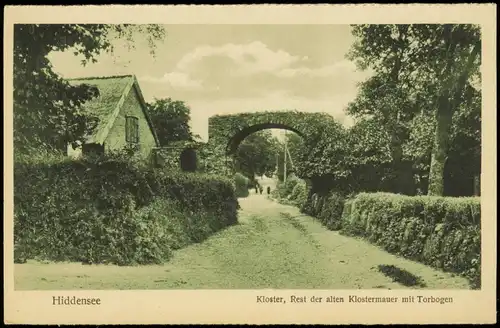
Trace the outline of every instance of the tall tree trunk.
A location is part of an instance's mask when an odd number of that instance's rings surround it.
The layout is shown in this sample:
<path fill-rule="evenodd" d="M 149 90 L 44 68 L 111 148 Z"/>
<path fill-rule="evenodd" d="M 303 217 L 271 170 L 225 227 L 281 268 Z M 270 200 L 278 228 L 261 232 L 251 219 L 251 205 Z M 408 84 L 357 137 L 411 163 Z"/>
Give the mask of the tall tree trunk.
<path fill-rule="evenodd" d="M 393 188 L 394 188 L 393 192 L 407 194 L 407 182 L 404 176 L 404 169 L 402 164 L 402 160 L 403 154 L 402 144 L 398 135 L 397 129 L 396 125 L 399 124 L 399 120 L 397 118 L 392 130 L 390 135 L 391 139 L 390 141 L 391 147 L 392 165 L 392 169 L 394 173 Z"/>
<path fill-rule="evenodd" d="M 470 54 L 466 65 L 460 74 L 454 88 L 445 87 L 440 95 L 438 103 L 438 109 L 436 113 L 436 126 L 432 152 L 429 179 L 429 184 L 428 195 L 437 195 L 442 196 L 444 191 L 444 168 L 447 157 L 449 142 L 449 130 L 451 126 L 453 113 L 457 109 L 460 97 L 465 87 L 470 70 L 480 52 L 480 43 L 476 43 Z M 451 65 L 448 66 L 451 72 Z"/>
<path fill-rule="evenodd" d="M 433 195 L 442 196 L 444 192 L 444 169 L 447 157 L 449 136 L 449 130 L 451 126 L 453 113 L 452 112 L 447 94 L 439 96 L 438 109 L 436 113 L 436 125 L 432 150 L 429 177 L 428 195 Z"/>

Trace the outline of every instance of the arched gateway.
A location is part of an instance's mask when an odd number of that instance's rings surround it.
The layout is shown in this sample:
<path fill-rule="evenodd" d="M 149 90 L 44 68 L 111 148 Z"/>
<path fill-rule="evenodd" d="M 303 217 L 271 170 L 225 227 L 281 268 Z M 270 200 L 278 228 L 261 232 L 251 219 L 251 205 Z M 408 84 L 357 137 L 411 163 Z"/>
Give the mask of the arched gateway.
<path fill-rule="evenodd" d="M 234 168 L 234 161 L 233 156 L 243 140 L 251 134 L 266 129 L 283 129 L 295 132 L 304 139 L 305 144 L 313 147 L 320 140 L 327 125 L 332 123 L 333 117 L 324 113 L 307 113 L 296 111 L 281 111 L 271 112 L 270 111 L 224 115 L 217 115 L 209 118 L 209 138 L 207 143 L 189 142 L 176 142 L 157 150 L 155 156 L 155 163 L 160 166 L 177 167 L 185 171 L 192 171 L 198 165 L 193 163 L 200 161 L 198 169 L 208 173 L 216 173 L 223 174 L 230 173 Z M 224 163 L 221 163 L 221 158 L 225 158 Z"/>
<path fill-rule="evenodd" d="M 311 119 L 318 119 L 318 113 L 306 113 L 295 111 L 280 111 L 278 112 L 264 112 L 246 113 L 226 115 L 218 115 L 210 117 L 209 122 L 209 143 L 216 143 L 225 145 L 226 149 L 226 155 L 233 155 L 236 151 L 240 143 L 250 134 L 266 129 L 283 129 L 292 131 L 304 138 L 310 136 L 309 131 L 311 127 L 308 123 Z"/>
<path fill-rule="evenodd" d="M 209 118 L 209 136 L 208 145 L 223 147 L 226 160 L 227 165 L 231 168 L 232 158 L 241 142 L 248 136 L 253 133 L 266 129 L 283 129 L 295 132 L 304 139 L 305 142 L 310 143 L 320 137 L 322 130 L 317 128 L 322 124 L 332 119 L 332 116 L 322 113 L 307 113 L 296 111 L 278 111 L 274 112 L 261 112 L 245 113 L 225 115 L 217 115 Z"/>

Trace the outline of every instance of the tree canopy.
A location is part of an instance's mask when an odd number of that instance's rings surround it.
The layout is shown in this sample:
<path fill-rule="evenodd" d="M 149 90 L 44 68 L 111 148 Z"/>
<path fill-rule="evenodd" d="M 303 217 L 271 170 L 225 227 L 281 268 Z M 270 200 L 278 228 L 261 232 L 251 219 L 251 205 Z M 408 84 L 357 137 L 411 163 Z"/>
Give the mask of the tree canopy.
<path fill-rule="evenodd" d="M 151 103 L 148 104 L 148 110 L 159 139 L 161 146 L 165 146 L 172 142 L 179 141 L 193 141 L 196 136 L 193 135 L 189 124 L 190 118 L 190 109 L 186 103 L 182 101 L 174 100 L 170 98 L 164 99 L 156 99 Z"/>
<path fill-rule="evenodd" d="M 479 27 L 474 25 L 426 24 L 412 25 L 354 25 L 352 32 L 356 39 L 347 58 L 356 62 L 358 68 L 373 70 L 373 76 L 361 84 L 357 98 L 347 107 L 347 113 L 363 120 L 358 124 L 367 125 L 366 120 L 370 120 L 387 134 L 385 138 L 380 139 L 373 135 L 368 139 L 380 140 L 380 154 L 387 155 L 382 150 L 387 147 L 396 172 L 402 168 L 402 161 L 412 161 L 429 175 L 429 193 L 441 195 L 444 191 L 445 164 L 455 151 L 478 155 L 480 151 L 479 114 L 477 106 L 480 101 L 481 94 L 477 87 L 480 76 L 480 49 L 481 43 Z M 455 137 L 468 135 L 468 144 L 459 144 Z M 381 133 L 376 129 L 370 129 L 375 134 Z"/>
<path fill-rule="evenodd" d="M 252 134 L 245 138 L 238 147 L 235 159 L 236 169 L 249 178 L 253 180 L 255 176 L 272 175 L 276 168 L 276 157 L 278 145 L 276 140 L 271 134 L 270 130 L 263 130 Z"/>
<path fill-rule="evenodd" d="M 359 69 L 372 71 L 372 75 L 360 84 L 356 98 L 346 107 L 346 113 L 355 119 L 355 125 L 349 128 L 342 126 L 329 115 L 319 116 L 317 121 L 309 120 L 303 134 L 314 136 L 306 139 L 293 150 L 299 176 L 313 178 L 315 186 L 321 189 L 335 188 L 347 192 L 372 191 L 384 191 L 408 194 L 421 193 L 459 195 L 471 194 L 472 184 L 470 178 L 480 173 L 481 145 L 481 93 L 479 89 L 480 45 L 479 27 L 471 25 L 357 25 L 351 30 L 356 39 L 346 58 L 356 62 Z"/>

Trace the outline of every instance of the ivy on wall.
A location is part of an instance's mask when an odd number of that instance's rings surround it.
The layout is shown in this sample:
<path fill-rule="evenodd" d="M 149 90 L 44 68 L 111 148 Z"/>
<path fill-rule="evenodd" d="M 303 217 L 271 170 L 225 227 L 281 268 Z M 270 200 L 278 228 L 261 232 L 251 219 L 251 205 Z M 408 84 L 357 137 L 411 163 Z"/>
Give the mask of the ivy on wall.
<path fill-rule="evenodd" d="M 172 142 L 167 146 L 156 148 L 153 151 L 153 162 L 156 167 L 163 167 L 174 170 L 182 170 L 183 167 L 181 161 L 182 155 L 187 153 L 185 152 L 189 150 L 194 150 L 196 153 L 198 149 L 203 146 L 203 143 L 191 141 L 175 141 L 177 142 Z M 198 165 L 197 156 L 190 156 L 189 161 L 197 161 L 194 163 L 187 163 L 188 167 L 189 167 L 188 171 L 193 171 Z"/>
<path fill-rule="evenodd" d="M 236 145 L 249 134 L 265 128 L 282 128 L 291 130 L 302 136 L 304 140 L 303 148 L 300 153 L 300 157 L 297 161 L 297 174 L 302 177 L 319 176 L 330 173 L 336 173 L 337 165 L 324 165 L 329 163 L 324 163 L 325 158 L 324 153 L 328 151 L 333 154 L 337 150 L 345 148 L 346 133 L 342 125 L 331 116 L 325 113 L 307 113 L 294 110 L 290 111 L 247 113 L 214 116 L 209 119 L 209 140 L 207 146 L 214 154 L 225 161 L 225 156 L 231 153 L 228 146 Z M 332 163 L 340 161 L 341 152 L 332 157 Z M 231 160 L 229 155 L 227 160 Z"/>
<path fill-rule="evenodd" d="M 298 177 L 309 178 L 315 177 L 329 185 L 346 178 L 349 174 L 346 165 L 348 161 L 348 132 L 337 120 L 330 115 L 323 113 L 307 113 L 296 111 L 287 111 L 246 113 L 212 116 L 209 120 L 209 139 L 207 143 L 191 142 L 187 141 L 175 142 L 156 150 L 156 164 L 180 170 L 180 157 L 183 151 L 189 148 L 196 149 L 197 165 L 197 171 L 215 174 L 234 175 L 234 158 L 227 148 L 232 144 L 238 146 L 239 142 L 248 135 L 262 129 L 277 127 L 294 131 L 302 137 L 304 141 L 296 153 L 299 158 L 295 159 L 296 173 Z"/>

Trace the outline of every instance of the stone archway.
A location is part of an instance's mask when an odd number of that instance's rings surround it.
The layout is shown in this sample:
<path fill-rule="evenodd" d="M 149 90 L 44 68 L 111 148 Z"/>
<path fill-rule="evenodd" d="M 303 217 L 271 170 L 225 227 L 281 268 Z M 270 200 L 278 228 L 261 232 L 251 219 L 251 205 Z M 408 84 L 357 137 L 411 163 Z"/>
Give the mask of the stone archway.
<path fill-rule="evenodd" d="M 271 112 L 265 112 L 245 113 L 225 115 L 217 115 L 209 118 L 209 138 L 207 147 L 218 151 L 221 157 L 225 157 L 227 171 L 234 171 L 234 155 L 240 143 L 250 134 L 266 129 L 283 129 L 292 131 L 302 137 L 306 144 L 310 145 L 314 145 L 321 136 L 324 129 L 321 128 L 321 124 L 330 122 L 334 119 L 330 115 L 323 113 L 308 113 L 296 111 L 281 111 Z"/>
<path fill-rule="evenodd" d="M 281 111 L 271 112 L 244 113 L 227 115 L 218 115 L 210 117 L 209 122 L 209 143 L 223 145 L 225 146 L 226 155 L 232 155 L 241 141 L 251 134 L 258 131 L 266 129 L 285 129 L 296 133 L 306 139 L 314 136 L 310 133 L 311 121 L 321 121 L 325 114 L 319 113 L 307 113 L 296 111 Z"/>

